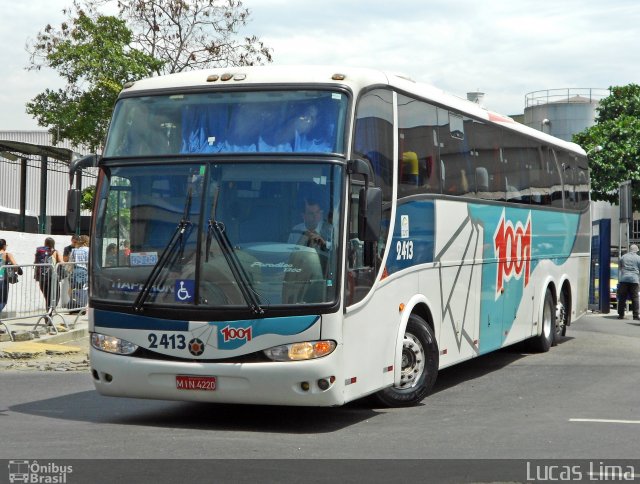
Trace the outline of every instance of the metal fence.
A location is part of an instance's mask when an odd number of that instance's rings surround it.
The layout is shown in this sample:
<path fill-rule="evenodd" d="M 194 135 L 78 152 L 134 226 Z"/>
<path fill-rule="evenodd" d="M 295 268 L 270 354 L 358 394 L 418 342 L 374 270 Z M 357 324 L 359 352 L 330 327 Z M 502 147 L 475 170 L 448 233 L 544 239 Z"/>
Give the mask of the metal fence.
<path fill-rule="evenodd" d="M 597 88 L 563 88 L 561 89 L 552 89 L 530 92 L 525 95 L 525 108 L 554 103 L 592 103 L 597 102 L 610 95 L 609 89 Z"/>
<path fill-rule="evenodd" d="M 69 262 L 56 264 L 22 264 L 18 266 L 4 265 L 0 269 L 0 326 L 14 339 L 10 326 L 10 321 L 31 319 L 35 322 L 32 331 L 36 331 L 40 326 L 49 333 L 58 333 L 57 322 L 67 329 L 73 329 L 79 316 L 86 313 L 88 298 L 88 276 L 86 264 Z"/>

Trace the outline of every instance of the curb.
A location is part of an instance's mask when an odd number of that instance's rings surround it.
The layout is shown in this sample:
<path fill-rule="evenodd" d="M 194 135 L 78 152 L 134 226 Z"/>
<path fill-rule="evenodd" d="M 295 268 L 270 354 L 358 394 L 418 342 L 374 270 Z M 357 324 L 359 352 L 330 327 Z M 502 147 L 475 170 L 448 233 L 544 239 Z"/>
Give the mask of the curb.
<path fill-rule="evenodd" d="M 88 328 L 78 328 L 67 332 L 51 335 L 44 335 L 39 338 L 35 338 L 30 340 L 18 341 L 0 345 L 0 360 L 8 359 L 11 360 L 25 360 L 38 358 L 44 355 L 62 355 L 82 352 L 81 348 L 64 344 L 77 341 L 89 335 Z"/>
<path fill-rule="evenodd" d="M 54 335 L 40 336 L 42 337 L 30 341 L 37 343 L 61 344 L 74 341 L 88 336 L 89 333 L 88 328 L 77 328 L 66 332 L 60 332 Z"/>

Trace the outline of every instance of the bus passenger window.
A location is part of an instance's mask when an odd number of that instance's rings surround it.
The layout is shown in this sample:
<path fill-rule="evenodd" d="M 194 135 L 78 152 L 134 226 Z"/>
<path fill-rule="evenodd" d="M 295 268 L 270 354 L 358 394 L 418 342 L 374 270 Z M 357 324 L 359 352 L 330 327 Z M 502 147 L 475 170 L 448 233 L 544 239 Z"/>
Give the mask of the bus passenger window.
<path fill-rule="evenodd" d="M 476 197 L 475 179 L 476 151 L 470 148 L 469 141 L 465 134 L 473 130 L 475 120 L 438 108 L 438 118 L 440 137 L 440 157 L 443 167 L 442 177 L 443 181 L 443 193 L 448 195 Z"/>
<path fill-rule="evenodd" d="M 408 196 L 420 193 L 441 193 L 440 185 L 439 152 L 438 123 L 437 108 L 425 102 L 398 94 L 398 123 L 397 127 L 398 141 L 398 197 Z"/>

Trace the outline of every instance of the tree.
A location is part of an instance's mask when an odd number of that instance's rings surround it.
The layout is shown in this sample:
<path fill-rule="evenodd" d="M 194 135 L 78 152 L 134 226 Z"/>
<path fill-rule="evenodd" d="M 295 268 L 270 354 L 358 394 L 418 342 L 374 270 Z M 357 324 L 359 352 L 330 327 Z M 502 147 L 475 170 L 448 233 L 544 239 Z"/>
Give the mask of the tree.
<path fill-rule="evenodd" d="M 117 0 L 120 17 L 124 18 L 134 34 L 134 44 L 148 55 L 163 61 L 156 71 L 159 74 L 174 73 L 193 69 L 263 64 L 272 61 L 271 50 L 262 43 L 255 35 L 240 37 L 239 32 L 241 28 L 246 26 L 250 16 L 250 9 L 244 8 L 242 0 Z M 93 0 L 99 5 L 110 3 L 114 0 Z"/>
<path fill-rule="evenodd" d="M 56 70 L 67 82 L 66 87 L 55 91 L 48 88 L 26 104 L 27 112 L 36 118 L 40 126 L 49 127 L 55 144 L 61 139 L 68 139 L 77 145 L 84 144 L 93 152 L 102 145 L 115 100 L 125 82 L 149 76 L 161 66 L 162 62 L 130 46 L 133 34 L 126 26 L 124 21 L 111 16 L 105 16 L 85 11 L 75 2 L 74 8 L 66 11 L 70 21 L 63 22 L 59 29 L 48 25 L 38 35 L 32 46 L 30 70 L 38 70 L 45 66 Z"/>
<path fill-rule="evenodd" d="M 93 204 L 95 196 L 95 192 L 96 186 L 93 185 L 86 187 L 82 190 L 81 195 L 80 205 L 82 210 L 86 210 L 93 211 Z"/>
<path fill-rule="evenodd" d="M 36 118 L 40 126 L 48 127 L 55 143 L 66 138 L 76 145 L 85 144 L 93 152 L 103 144 L 110 116 L 118 94 L 125 83 L 156 74 L 170 73 L 197 68 L 259 64 L 272 61 L 270 50 L 255 36 L 244 37 L 242 41 L 237 40 L 240 28 L 247 24 L 250 13 L 239 0 L 117 0 L 117 7 L 122 19 L 100 14 L 98 10 L 108 4 L 114 4 L 116 0 L 74 0 L 73 7 L 65 10 L 68 19 L 58 28 L 47 25 L 29 48 L 32 55 L 28 69 L 33 70 L 49 67 L 57 71 L 67 82 L 66 88 L 55 91 L 47 89 L 27 103 L 27 112 Z"/>
<path fill-rule="evenodd" d="M 634 206 L 635 210 L 640 208 L 640 172 L 640 85 L 630 84 L 625 86 L 611 87 L 609 96 L 601 100 L 597 111 L 596 124 L 573 137 L 573 141 L 582 146 L 590 155 L 591 181 L 591 192 L 593 200 L 602 200 L 614 203 L 618 203 L 618 183 L 632 179 Z M 592 151 L 598 144 L 604 148 L 599 152 Z"/>

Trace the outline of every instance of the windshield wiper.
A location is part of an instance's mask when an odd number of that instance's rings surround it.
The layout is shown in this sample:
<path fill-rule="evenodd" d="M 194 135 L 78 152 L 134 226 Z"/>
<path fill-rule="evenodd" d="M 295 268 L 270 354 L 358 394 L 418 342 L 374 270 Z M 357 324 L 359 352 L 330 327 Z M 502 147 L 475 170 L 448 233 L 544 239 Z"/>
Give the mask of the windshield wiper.
<path fill-rule="evenodd" d="M 208 231 L 206 245 L 206 262 L 209 258 L 212 234 L 214 236 L 229 267 L 237 283 L 241 293 L 247 305 L 253 314 L 260 317 L 264 314 L 264 310 L 260 305 L 259 299 L 253 288 L 248 275 L 237 255 L 228 237 L 223 223 L 215 220 L 215 215 L 217 204 L 218 191 L 216 187 L 216 192 L 214 196 L 210 217 L 208 221 Z"/>
<path fill-rule="evenodd" d="M 148 297 L 153 286 L 156 282 L 162 271 L 168 266 L 172 266 L 178 258 L 181 258 L 184 252 L 185 241 L 188 237 L 192 229 L 192 223 L 190 220 L 190 212 L 192 200 L 192 188 L 189 187 L 183 215 L 176 228 L 173 234 L 145 282 L 133 305 L 134 310 L 138 312 L 142 310 L 144 304 Z M 180 243 L 180 248 L 177 252 L 175 248 Z"/>
<path fill-rule="evenodd" d="M 259 316 L 264 315 L 264 310 L 260 305 L 259 301 L 251 284 L 250 279 L 229 240 L 225 230 L 224 224 L 213 219 L 209 219 L 207 246 L 210 247 L 210 235 L 213 234 L 230 269 L 248 306 L 254 315 Z"/>

